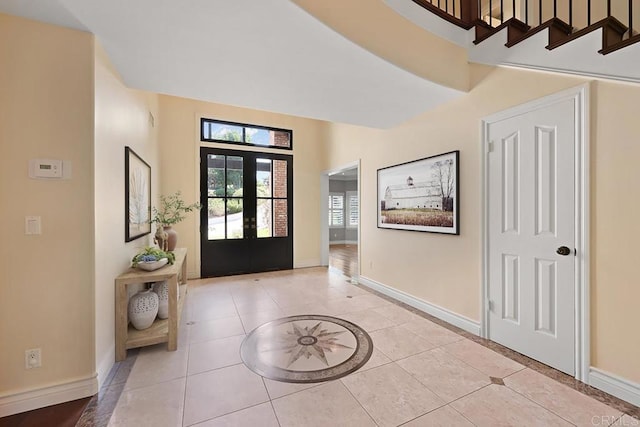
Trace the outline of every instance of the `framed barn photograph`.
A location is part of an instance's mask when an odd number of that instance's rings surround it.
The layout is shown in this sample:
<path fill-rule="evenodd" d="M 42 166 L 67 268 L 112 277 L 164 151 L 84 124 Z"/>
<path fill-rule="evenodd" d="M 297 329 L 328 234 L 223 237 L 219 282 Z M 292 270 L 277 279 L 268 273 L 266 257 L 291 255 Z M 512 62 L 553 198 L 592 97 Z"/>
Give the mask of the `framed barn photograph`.
<path fill-rule="evenodd" d="M 382 228 L 451 234 L 459 235 L 459 150 L 383 168 L 377 170 L 378 211 L 378 228 Z"/>
<path fill-rule="evenodd" d="M 145 235 L 150 234 L 151 230 L 150 217 L 151 219 L 151 167 L 131 149 L 125 146 L 125 242 L 129 242 Z"/>

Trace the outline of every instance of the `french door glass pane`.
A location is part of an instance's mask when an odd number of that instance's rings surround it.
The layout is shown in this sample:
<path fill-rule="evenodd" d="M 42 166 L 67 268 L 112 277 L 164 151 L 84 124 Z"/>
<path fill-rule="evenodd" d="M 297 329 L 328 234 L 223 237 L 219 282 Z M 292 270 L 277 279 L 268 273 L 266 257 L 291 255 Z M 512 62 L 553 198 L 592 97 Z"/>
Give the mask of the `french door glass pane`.
<path fill-rule="evenodd" d="M 226 193 L 227 197 L 242 197 L 243 193 L 243 158 L 236 156 L 227 156 L 227 170 Z"/>
<path fill-rule="evenodd" d="M 284 160 L 273 160 L 274 190 L 274 197 L 281 198 L 287 198 L 287 162 Z"/>
<path fill-rule="evenodd" d="M 272 228 L 272 217 L 273 219 L 272 210 L 272 199 L 258 199 L 257 202 L 256 216 L 257 226 L 257 238 L 266 238 L 273 237 Z"/>
<path fill-rule="evenodd" d="M 239 198 L 227 198 L 227 239 L 242 239 L 243 237 L 244 210 L 243 209 L 243 199 Z"/>
<path fill-rule="evenodd" d="M 288 205 L 286 199 L 275 199 L 274 202 L 274 237 L 288 237 L 288 211 L 287 207 Z"/>
<path fill-rule="evenodd" d="M 219 196 L 225 196 L 225 156 L 221 155 L 207 155 L 208 175 L 208 197 Z"/>
<path fill-rule="evenodd" d="M 208 198 L 208 240 L 219 240 L 225 238 L 225 202 L 224 198 Z"/>
<path fill-rule="evenodd" d="M 272 197 L 272 185 L 271 187 L 272 179 L 272 165 L 270 159 L 265 159 L 258 158 L 256 161 L 256 193 L 257 197 Z"/>

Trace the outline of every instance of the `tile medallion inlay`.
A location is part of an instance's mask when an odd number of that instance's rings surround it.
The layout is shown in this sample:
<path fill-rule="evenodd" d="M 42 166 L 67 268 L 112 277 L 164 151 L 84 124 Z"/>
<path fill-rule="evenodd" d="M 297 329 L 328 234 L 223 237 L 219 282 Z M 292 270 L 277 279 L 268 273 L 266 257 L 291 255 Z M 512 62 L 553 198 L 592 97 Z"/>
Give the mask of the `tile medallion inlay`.
<path fill-rule="evenodd" d="M 241 346 L 241 357 L 245 365 L 254 372 L 264 377 L 279 381 L 297 383 L 311 383 L 328 381 L 343 377 L 363 366 L 369 359 L 373 350 L 372 340 L 362 328 L 346 320 L 324 315 L 297 315 L 274 320 L 256 328 L 246 337 Z"/>

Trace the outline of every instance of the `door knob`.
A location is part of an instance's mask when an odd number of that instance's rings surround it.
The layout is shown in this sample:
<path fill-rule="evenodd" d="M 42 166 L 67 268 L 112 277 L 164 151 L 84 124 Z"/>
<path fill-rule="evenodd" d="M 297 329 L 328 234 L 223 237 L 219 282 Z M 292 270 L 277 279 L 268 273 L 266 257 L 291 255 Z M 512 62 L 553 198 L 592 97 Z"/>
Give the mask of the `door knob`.
<path fill-rule="evenodd" d="M 556 251 L 556 253 L 560 255 L 565 256 L 569 255 L 571 252 L 571 251 L 568 247 L 564 246 L 560 246 Z"/>

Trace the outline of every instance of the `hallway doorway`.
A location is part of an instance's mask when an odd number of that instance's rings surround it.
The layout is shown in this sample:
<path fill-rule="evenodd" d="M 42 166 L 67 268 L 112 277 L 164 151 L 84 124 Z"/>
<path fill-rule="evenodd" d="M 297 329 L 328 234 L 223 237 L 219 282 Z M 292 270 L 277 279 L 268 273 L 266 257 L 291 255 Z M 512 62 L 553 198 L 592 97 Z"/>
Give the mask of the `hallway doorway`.
<path fill-rule="evenodd" d="M 350 278 L 358 279 L 359 273 L 359 237 L 360 215 L 359 168 L 359 162 L 354 162 L 340 168 L 322 173 L 321 195 L 323 202 L 321 217 L 327 219 L 322 221 L 321 229 L 322 243 L 322 264 L 341 273 Z"/>

